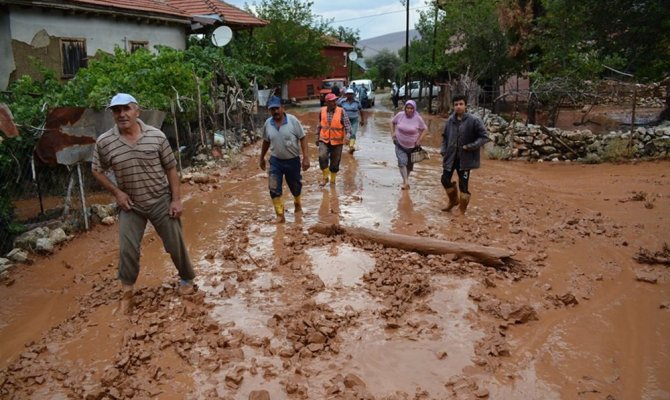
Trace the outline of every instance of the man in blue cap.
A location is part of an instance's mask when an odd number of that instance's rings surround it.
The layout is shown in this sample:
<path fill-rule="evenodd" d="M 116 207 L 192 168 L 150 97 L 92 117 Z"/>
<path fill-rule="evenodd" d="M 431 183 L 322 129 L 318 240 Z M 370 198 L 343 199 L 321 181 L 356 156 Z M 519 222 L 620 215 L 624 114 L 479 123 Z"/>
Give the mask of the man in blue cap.
<path fill-rule="evenodd" d="M 363 106 L 354 96 L 354 90 L 350 88 L 345 91 L 345 98 L 339 99 L 336 104 L 344 109 L 351 125 L 351 133 L 348 145 L 349 145 L 349 153 L 353 154 L 355 150 L 356 136 L 359 124 L 362 126 L 366 123 L 362 112 Z"/>
<path fill-rule="evenodd" d="M 118 277 L 123 287 L 121 307 L 124 312 L 130 312 L 133 304 L 133 286 L 139 275 L 140 244 L 148 221 L 153 225 L 177 269 L 181 279 L 179 289 L 180 294 L 189 294 L 194 291 L 193 280 L 195 275 L 183 237 L 180 219 L 183 209 L 180 192 L 180 181 L 177 173 L 175 157 L 164 133 L 156 128 L 145 124 L 139 119 L 140 109 L 137 100 L 129 94 L 119 93 L 112 98 L 108 107 L 111 111 L 116 125 L 97 139 L 93 155 L 92 170 L 93 175 L 105 189 L 115 196 L 119 210 L 119 258 Z M 108 169 L 112 171 L 116 182 L 112 182 L 105 173 Z"/>
<path fill-rule="evenodd" d="M 271 154 L 269 162 L 270 166 L 268 173 L 268 187 L 275 211 L 277 224 L 285 222 L 284 207 L 282 196 L 282 190 L 284 177 L 290 191 L 294 198 L 294 212 L 297 214 L 302 212 L 301 201 L 302 178 L 301 171 L 306 171 L 310 166 L 308 154 L 308 149 L 305 132 L 299 120 L 295 116 L 285 113 L 280 97 L 274 96 L 268 100 L 267 106 L 271 115 L 266 121 L 263 128 L 263 138 L 259 164 L 262 170 L 266 171 L 266 153 L 271 149 Z M 302 153 L 302 162 L 300 157 Z"/>

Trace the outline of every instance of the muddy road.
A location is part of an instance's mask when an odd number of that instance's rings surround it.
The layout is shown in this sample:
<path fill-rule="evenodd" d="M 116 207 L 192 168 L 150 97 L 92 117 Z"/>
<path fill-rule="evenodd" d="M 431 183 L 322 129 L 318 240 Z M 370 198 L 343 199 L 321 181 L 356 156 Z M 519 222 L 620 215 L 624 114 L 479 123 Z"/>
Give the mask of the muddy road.
<path fill-rule="evenodd" d="M 430 131 L 427 146 L 432 158 L 419 164 L 410 178 L 411 189 L 403 192 L 389 135 L 391 112 L 378 105 L 360 130 L 356 155 L 345 154 L 336 186 L 320 187 L 313 132 L 318 108 L 289 109 L 302 120 L 309 133 L 312 168 L 304 174 L 303 216 L 287 213 L 287 223 L 275 226 L 265 175 L 257 166 L 260 143 L 235 159 L 231 167 L 206 171 L 217 181 L 206 184 L 185 184 L 184 230 L 198 275 L 196 295 L 180 297 L 175 291 L 177 274 L 151 227 L 144 238 L 136 309 L 130 317 L 113 313 L 121 296 L 115 277 L 118 227 L 98 226 L 62 247 L 52 256 L 12 270 L 0 288 L 0 398 L 74 398 L 247 399 L 325 399 L 670 399 L 670 267 L 640 264 L 632 258 L 642 249 L 659 252 L 670 239 L 670 161 L 623 165 L 533 164 L 485 160 L 471 178 L 472 198 L 467 216 L 439 211 L 447 203 L 440 181 L 439 137 L 444 121 L 426 116 Z M 515 261 L 499 269 L 451 256 L 419 255 L 344 236 L 324 236 L 307 231 L 319 221 L 416 236 L 480 244 L 513 250 Z"/>

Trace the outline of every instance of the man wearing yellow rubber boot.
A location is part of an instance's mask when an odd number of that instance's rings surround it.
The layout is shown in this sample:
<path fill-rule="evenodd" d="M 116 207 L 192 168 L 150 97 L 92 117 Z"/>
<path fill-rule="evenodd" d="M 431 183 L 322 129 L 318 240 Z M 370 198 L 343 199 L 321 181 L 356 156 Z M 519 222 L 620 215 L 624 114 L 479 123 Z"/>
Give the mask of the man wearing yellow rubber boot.
<path fill-rule="evenodd" d="M 356 149 L 355 145 L 358 126 L 362 126 L 366 123 L 362 112 L 363 108 L 360 102 L 354 98 L 354 90 L 350 88 L 345 91 L 345 97 L 338 100 L 336 104 L 344 109 L 350 121 L 352 130 L 348 145 L 349 145 L 349 153 L 353 154 Z"/>
<path fill-rule="evenodd" d="M 337 97 L 331 93 L 325 96 L 326 106 L 322 107 L 320 113 L 320 117 L 316 132 L 317 142 L 316 142 L 319 149 L 319 166 L 323 173 L 322 186 L 330 182 L 333 186 L 336 181 L 336 175 L 339 170 L 339 166 L 344 142 L 351 136 L 351 123 L 345 111 L 336 104 Z"/>
<path fill-rule="evenodd" d="M 285 178 L 290 191 L 294 198 L 294 210 L 296 214 L 302 212 L 301 202 L 300 198 L 302 185 L 301 167 L 303 172 L 309 168 L 309 162 L 306 137 L 302 126 L 296 117 L 284 112 L 280 97 L 274 96 L 268 100 L 267 106 L 271 115 L 266 121 L 263 128 L 263 138 L 259 165 L 262 170 L 266 170 L 265 154 L 271 149 L 271 156 L 269 161 L 270 167 L 268 173 L 268 185 L 270 194 L 277 217 L 277 223 L 285 223 L 284 208 L 282 196 L 283 179 Z M 299 156 L 302 152 L 302 162 Z"/>

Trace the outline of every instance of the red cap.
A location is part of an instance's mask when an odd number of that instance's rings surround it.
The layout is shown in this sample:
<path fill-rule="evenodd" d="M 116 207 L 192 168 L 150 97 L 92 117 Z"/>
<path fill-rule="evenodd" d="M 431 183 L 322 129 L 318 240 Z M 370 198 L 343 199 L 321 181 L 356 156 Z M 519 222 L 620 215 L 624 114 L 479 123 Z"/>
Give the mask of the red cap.
<path fill-rule="evenodd" d="M 325 96 L 325 101 L 332 101 L 337 99 L 337 96 L 335 94 L 331 93 L 330 93 Z"/>

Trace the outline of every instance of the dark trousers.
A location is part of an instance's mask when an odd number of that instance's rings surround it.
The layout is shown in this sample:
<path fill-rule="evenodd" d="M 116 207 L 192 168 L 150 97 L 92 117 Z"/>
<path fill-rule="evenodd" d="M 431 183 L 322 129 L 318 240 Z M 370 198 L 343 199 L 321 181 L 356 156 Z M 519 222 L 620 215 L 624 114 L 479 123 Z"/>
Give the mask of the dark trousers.
<path fill-rule="evenodd" d="M 468 188 L 469 179 L 470 175 L 470 170 L 456 170 L 459 178 L 458 186 L 461 193 L 469 193 Z M 441 178 L 441 182 L 444 188 L 449 188 L 453 186 L 451 179 L 453 175 L 454 169 L 444 169 Z"/>
<path fill-rule="evenodd" d="M 330 172 L 338 173 L 339 169 L 343 146 L 342 144 L 338 145 L 332 145 L 319 141 L 319 165 L 321 170 L 329 168 Z"/>
<path fill-rule="evenodd" d="M 302 187 L 301 164 L 299 157 L 284 160 L 271 156 L 269 161 L 270 169 L 269 167 L 268 185 L 271 198 L 281 197 L 282 195 L 283 180 L 285 179 L 291 193 L 295 197 L 300 195 Z"/>
<path fill-rule="evenodd" d="M 148 220 L 151 222 L 162 241 L 165 249 L 169 254 L 182 279 L 187 280 L 193 279 L 195 275 L 183 237 L 180 219 L 169 217 L 170 194 L 166 194 L 147 209 L 135 206 L 129 211 L 120 210 L 119 219 L 119 250 L 120 254 L 119 261 L 118 278 L 123 284 L 130 285 L 134 284 L 139 274 L 140 246 Z"/>

